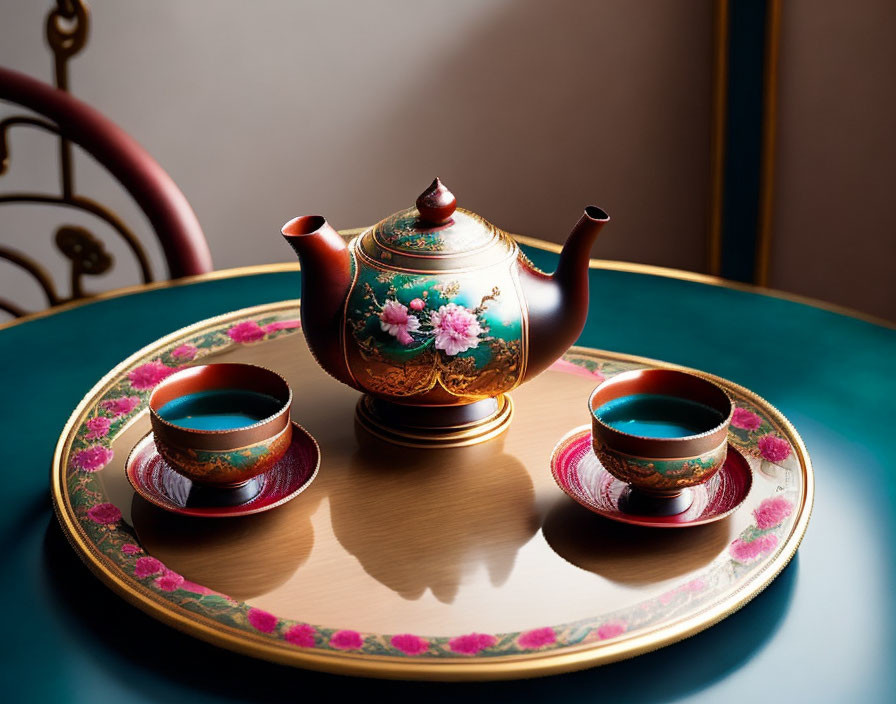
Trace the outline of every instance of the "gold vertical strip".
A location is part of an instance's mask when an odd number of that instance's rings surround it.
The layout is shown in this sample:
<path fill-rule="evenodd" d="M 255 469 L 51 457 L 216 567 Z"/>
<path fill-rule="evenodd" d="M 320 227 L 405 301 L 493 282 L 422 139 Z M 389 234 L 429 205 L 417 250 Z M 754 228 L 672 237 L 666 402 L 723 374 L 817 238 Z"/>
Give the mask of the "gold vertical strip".
<path fill-rule="evenodd" d="M 707 239 L 707 268 L 709 273 L 717 276 L 721 274 L 722 227 L 724 184 L 725 138 L 727 113 L 729 22 L 729 0 L 714 0 L 713 56 L 714 63 L 710 157 L 710 192 Z"/>
<path fill-rule="evenodd" d="M 756 255 L 754 273 L 754 283 L 760 286 L 767 286 L 769 277 L 774 197 L 774 181 L 777 120 L 778 73 L 781 0 L 768 0 L 767 9 L 763 85 L 763 113 L 760 176 L 760 195 L 757 232 Z"/>

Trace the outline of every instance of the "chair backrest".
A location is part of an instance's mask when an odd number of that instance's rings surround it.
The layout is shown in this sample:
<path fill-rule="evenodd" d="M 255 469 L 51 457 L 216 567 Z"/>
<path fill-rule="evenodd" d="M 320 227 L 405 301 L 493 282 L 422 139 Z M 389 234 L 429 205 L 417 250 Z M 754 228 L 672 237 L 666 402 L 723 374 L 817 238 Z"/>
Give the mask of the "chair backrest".
<path fill-rule="evenodd" d="M 171 278 L 207 272 L 213 269 L 209 247 L 194 212 L 183 194 L 163 169 L 137 142 L 99 112 L 67 93 L 18 72 L 0 67 L 0 100 L 17 104 L 40 116 L 13 116 L 0 121 L 0 176 L 9 163 L 8 132 L 12 126 L 25 125 L 46 130 L 59 135 L 63 153 L 63 171 L 67 168 L 65 150 L 68 142 L 76 144 L 96 159 L 129 193 L 148 219 L 162 247 Z M 28 271 L 43 288 L 50 306 L 86 295 L 81 286 L 80 275 L 102 273 L 111 266 L 111 259 L 102 246 L 85 228 L 68 225 L 61 227 L 56 234 L 56 246 L 71 260 L 72 274 L 71 297 L 58 295 L 49 276 L 38 264 L 22 253 L 0 245 L 0 257 Z M 72 207 L 91 214 L 104 221 L 125 240 L 138 261 L 144 282 L 153 280 L 147 256 L 136 237 L 116 215 L 95 201 L 75 193 L 71 179 L 63 178 L 62 194 L 40 194 L 18 193 L 0 194 L 0 206 L 9 203 L 37 203 Z M 0 297 L 0 307 L 16 317 L 26 312 Z"/>

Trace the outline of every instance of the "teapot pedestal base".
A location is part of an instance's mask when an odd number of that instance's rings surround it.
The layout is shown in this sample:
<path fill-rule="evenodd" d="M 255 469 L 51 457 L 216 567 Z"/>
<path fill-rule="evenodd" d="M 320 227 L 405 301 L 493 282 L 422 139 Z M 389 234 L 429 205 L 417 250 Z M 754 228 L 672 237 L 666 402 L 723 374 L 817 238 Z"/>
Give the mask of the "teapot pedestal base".
<path fill-rule="evenodd" d="M 499 435 L 509 427 L 513 414 L 513 404 L 510 396 L 502 394 L 494 398 L 459 406 L 417 406 L 393 403 L 364 394 L 356 406 L 356 423 L 360 428 L 381 439 L 404 446 L 427 448 L 445 448 L 471 445 L 487 441 Z"/>

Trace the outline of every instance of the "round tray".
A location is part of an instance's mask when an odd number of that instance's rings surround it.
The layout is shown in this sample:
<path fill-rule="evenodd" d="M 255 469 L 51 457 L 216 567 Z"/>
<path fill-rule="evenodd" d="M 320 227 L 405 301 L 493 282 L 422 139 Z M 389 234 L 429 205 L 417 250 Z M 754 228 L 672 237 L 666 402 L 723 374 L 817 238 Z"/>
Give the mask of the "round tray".
<path fill-rule="evenodd" d="M 806 448 L 789 422 L 772 406 L 744 388 L 710 376 L 728 390 L 739 407 L 728 439 L 747 457 L 755 477 L 750 495 L 733 515 L 717 523 L 671 532 L 613 523 L 584 509 L 556 488 L 549 467 L 552 448 L 572 428 L 587 422 L 587 394 L 602 378 L 632 368 L 670 364 L 576 347 L 546 372 L 513 392 L 516 414 L 507 434 L 472 447 L 430 450 L 393 446 L 367 435 L 353 423 L 358 393 L 330 379 L 314 362 L 300 332 L 297 300 L 240 311 L 193 325 L 144 348 L 108 373 L 79 404 L 63 431 L 54 455 L 51 486 L 57 517 L 77 553 L 108 586 L 155 618 L 210 642 L 257 657 L 325 671 L 383 677 L 427 679 L 488 679 L 522 677 L 577 669 L 633 656 L 693 635 L 735 611 L 768 585 L 793 556 L 810 518 L 814 481 Z M 319 442 L 322 456 L 319 477 L 306 492 L 272 512 L 239 518 L 205 519 L 168 514 L 134 495 L 122 468 L 130 450 L 148 430 L 147 392 L 174 368 L 200 361 L 252 362 L 283 373 L 295 392 L 293 415 Z"/>

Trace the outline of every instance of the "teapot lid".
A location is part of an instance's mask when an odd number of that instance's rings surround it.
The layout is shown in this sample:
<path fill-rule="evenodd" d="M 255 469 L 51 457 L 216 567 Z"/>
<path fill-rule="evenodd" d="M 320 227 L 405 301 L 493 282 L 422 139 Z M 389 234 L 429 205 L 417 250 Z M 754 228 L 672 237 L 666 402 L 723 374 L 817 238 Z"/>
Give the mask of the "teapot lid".
<path fill-rule="evenodd" d="M 415 207 L 400 211 L 384 219 L 361 236 L 360 250 L 371 259 L 392 268 L 403 268 L 415 271 L 439 271 L 476 268 L 497 262 L 517 253 L 517 245 L 509 235 L 474 213 L 456 207 L 456 198 L 437 178 L 417 199 Z"/>

